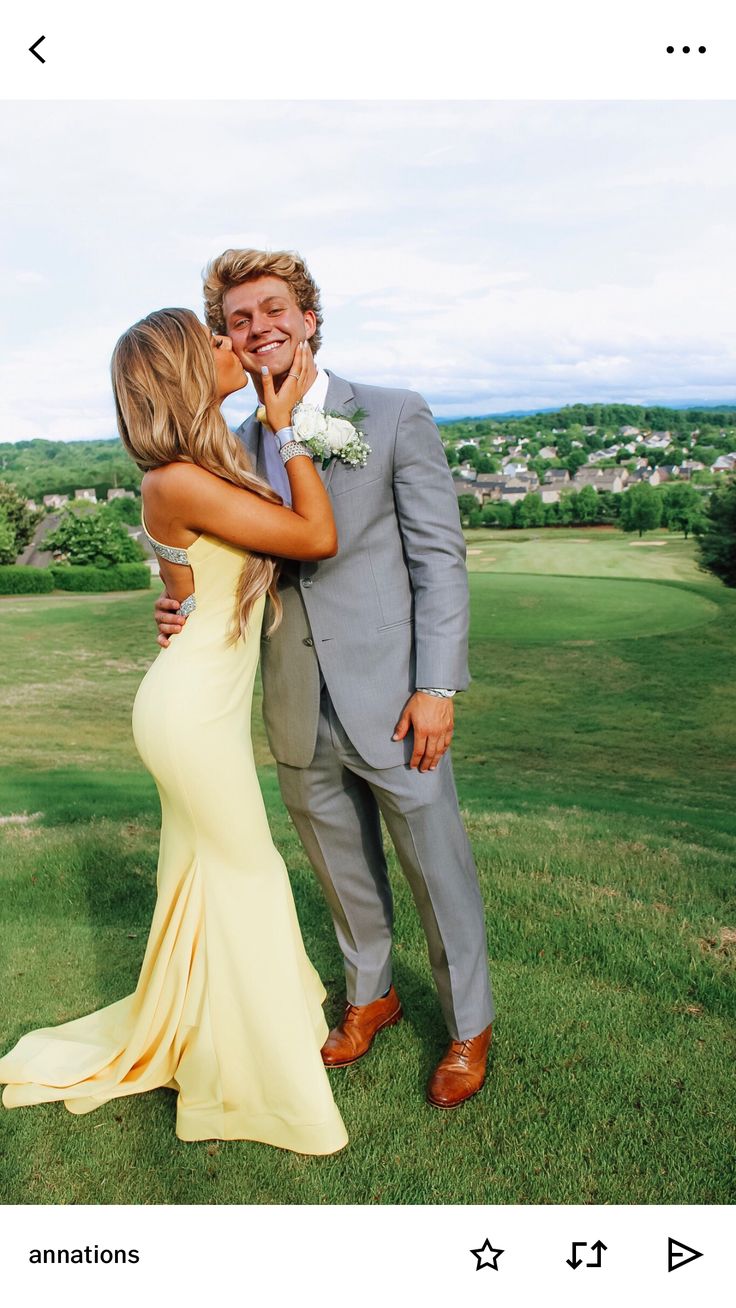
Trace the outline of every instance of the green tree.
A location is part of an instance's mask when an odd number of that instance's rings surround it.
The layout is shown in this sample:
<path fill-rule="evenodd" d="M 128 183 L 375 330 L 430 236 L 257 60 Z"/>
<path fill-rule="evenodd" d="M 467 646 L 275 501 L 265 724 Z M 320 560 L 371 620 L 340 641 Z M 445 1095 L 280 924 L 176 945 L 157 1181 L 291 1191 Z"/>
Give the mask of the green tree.
<path fill-rule="evenodd" d="M 495 505 L 496 520 L 500 528 L 511 528 L 513 521 L 513 506 L 507 502 L 500 502 Z"/>
<path fill-rule="evenodd" d="M 531 492 L 526 494 L 521 502 L 519 516 L 521 525 L 526 527 L 543 526 L 545 521 L 545 509 L 540 493 Z"/>
<path fill-rule="evenodd" d="M 562 525 L 570 525 L 577 521 L 577 506 L 578 492 L 574 490 L 563 490 L 560 495 L 559 508 L 559 520 Z"/>
<path fill-rule="evenodd" d="M 480 453 L 476 465 L 478 473 L 492 473 L 497 471 L 499 467 L 499 461 L 492 456 L 486 453 Z"/>
<path fill-rule="evenodd" d="M 31 540 L 36 526 L 43 515 L 39 510 L 35 512 L 27 508 L 25 498 L 14 485 L 0 481 L 0 518 L 5 525 L 2 563 L 14 563 L 17 556 Z"/>
<path fill-rule="evenodd" d="M 690 482 L 674 482 L 666 485 L 663 496 L 663 519 L 670 528 L 684 532 L 686 540 L 691 532 L 697 533 L 705 529 L 707 521 L 702 496 Z"/>
<path fill-rule="evenodd" d="M 622 494 L 620 521 L 622 529 L 626 532 L 637 531 L 640 538 L 645 531 L 655 529 L 661 523 L 662 509 L 662 502 L 657 490 L 646 482 L 641 482 Z"/>
<path fill-rule="evenodd" d="M 568 470 L 570 477 L 574 477 L 579 468 L 587 463 L 587 455 L 582 449 L 571 449 L 570 453 L 564 458 L 563 465 Z M 558 453 L 559 451 L 559 443 L 558 445 Z"/>
<path fill-rule="evenodd" d="M 15 535 L 12 526 L 4 512 L 4 510 L 0 509 L 0 564 L 14 564 L 17 552 L 15 548 Z"/>
<path fill-rule="evenodd" d="M 473 445 L 462 445 L 457 451 L 459 463 L 467 462 L 476 467 L 480 457 L 480 452 L 477 446 Z"/>
<path fill-rule="evenodd" d="M 137 495 L 134 499 L 126 498 L 117 498 L 105 504 L 102 511 L 112 520 L 134 526 L 141 526 L 141 500 Z"/>
<path fill-rule="evenodd" d="M 479 506 L 476 497 L 472 494 L 461 494 L 458 498 L 458 506 L 462 522 L 466 526 L 470 515 L 478 510 Z"/>
<path fill-rule="evenodd" d="M 44 544 L 64 561 L 74 565 L 103 567 L 125 562 L 139 561 L 143 556 L 140 545 L 130 536 L 123 525 L 112 520 L 106 512 L 98 512 L 81 517 L 67 510 L 55 532 L 46 536 Z"/>
<path fill-rule="evenodd" d="M 576 517 L 576 521 L 582 523 L 591 523 L 595 522 L 598 516 L 599 508 L 597 491 L 590 485 L 582 488 L 577 494 Z"/>
<path fill-rule="evenodd" d="M 732 479 L 723 487 L 715 490 L 712 494 L 705 513 L 706 528 L 699 542 L 699 565 L 702 570 L 711 572 L 732 589 L 736 586 L 736 479 Z"/>

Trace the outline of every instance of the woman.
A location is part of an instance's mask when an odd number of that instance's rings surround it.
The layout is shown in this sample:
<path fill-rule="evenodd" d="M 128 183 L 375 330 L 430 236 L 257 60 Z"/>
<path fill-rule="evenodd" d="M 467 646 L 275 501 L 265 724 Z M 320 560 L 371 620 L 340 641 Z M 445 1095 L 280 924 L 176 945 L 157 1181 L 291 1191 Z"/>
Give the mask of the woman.
<path fill-rule="evenodd" d="M 62 1099 L 71 1112 L 84 1113 L 115 1097 L 164 1086 L 178 1090 L 176 1133 L 184 1140 L 244 1138 L 316 1155 L 335 1152 L 347 1141 L 319 1052 L 328 1032 L 321 1009 L 324 988 L 305 954 L 284 863 L 273 845 L 257 780 L 249 731 L 250 709 L 266 594 L 270 594 L 275 625 L 279 617 L 276 556 L 308 561 L 335 555 L 337 544 L 330 503 L 307 448 L 291 441 L 282 450 L 292 494 L 292 510 L 250 470 L 247 456 L 218 411 L 221 400 L 248 383 L 227 337 L 212 337 L 191 311 L 170 308 L 150 315 L 120 337 L 111 364 L 121 439 L 142 470 L 144 526 L 158 555 L 166 587 L 190 616 L 183 633 L 156 660 L 139 688 L 132 715 L 136 746 L 158 785 L 162 808 L 157 904 L 136 993 L 87 1017 L 29 1034 L 0 1062 L 3 1102 L 9 1107 Z M 279 394 L 264 367 L 264 396 L 270 425 L 282 438 L 293 406 L 307 390 L 317 372 L 305 341 Z"/>

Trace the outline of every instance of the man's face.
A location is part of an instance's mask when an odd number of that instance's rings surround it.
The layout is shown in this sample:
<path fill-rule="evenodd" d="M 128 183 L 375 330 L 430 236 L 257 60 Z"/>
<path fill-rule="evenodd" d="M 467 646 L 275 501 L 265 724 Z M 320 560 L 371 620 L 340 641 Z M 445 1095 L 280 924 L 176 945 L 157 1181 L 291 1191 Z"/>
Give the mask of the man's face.
<path fill-rule="evenodd" d="M 276 276 L 264 276 L 227 290 L 223 299 L 223 307 L 226 333 L 231 339 L 233 348 L 244 368 L 256 378 L 260 377 L 262 366 L 267 365 L 273 377 L 278 380 L 287 375 L 294 359 L 296 348 L 300 341 L 311 338 L 316 328 L 316 317 L 312 310 L 300 311 L 288 284 Z"/>

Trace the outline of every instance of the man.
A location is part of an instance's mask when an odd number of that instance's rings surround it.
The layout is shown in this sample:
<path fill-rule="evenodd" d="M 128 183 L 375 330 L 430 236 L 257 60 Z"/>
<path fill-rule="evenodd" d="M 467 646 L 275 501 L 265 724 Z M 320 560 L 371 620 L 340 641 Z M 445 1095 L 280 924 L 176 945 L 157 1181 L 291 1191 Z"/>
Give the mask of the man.
<path fill-rule="evenodd" d="M 402 1018 L 400 1002 L 391 981 L 392 903 L 379 822 L 383 816 L 417 905 L 428 942 L 429 958 L 452 1043 L 430 1079 L 426 1097 L 436 1107 L 453 1108 L 479 1091 L 485 1079 L 493 1013 L 482 906 L 475 867 L 459 812 L 449 753 L 454 724 L 453 694 L 467 686 L 468 586 L 455 492 L 439 436 L 426 403 L 415 393 L 351 383 L 321 370 L 303 402 L 343 416 L 364 412 L 358 424 L 371 449 L 364 467 L 352 467 L 338 458 L 322 473 L 332 500 L 339 540 L 338 556 L 318 563 L 286 566 L 282 575 L 283 622 L 262 648 L 264 718 L 284 800 L 329 903 L 346 970 L 347 1004 L 341 1024 L 331 1031 L 322 1053 L 327 1066 L 344 1066 L 367 1054 L 377 1033 Z M 319 290 L 297 254 L 230 249 L 207 266 L 204 282 L 206 319 L 213 332 L 226 333 L 262 400 L 262 369 L 268 366 L 277 387 L 289 373 L 299 340 L 308 339 L 315 355 L 322 341 Z M 263 432 L 257 412 L 237 430 L 258 470 L 288 502 L 288 484 L 272 434 Z M 179 629 L 174 600 L 162 599 L 156 607 L 162 639 Z"/>

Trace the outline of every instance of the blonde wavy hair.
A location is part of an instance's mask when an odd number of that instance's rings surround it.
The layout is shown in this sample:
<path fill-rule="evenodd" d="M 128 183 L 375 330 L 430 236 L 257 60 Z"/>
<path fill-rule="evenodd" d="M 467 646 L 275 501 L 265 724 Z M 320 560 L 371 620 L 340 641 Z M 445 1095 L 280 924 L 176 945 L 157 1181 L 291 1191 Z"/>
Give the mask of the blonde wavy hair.
<path fill-rule="evenodd" d="M 195 464 L 231 483 L 255 493 L 270 502 L 282 504 L 281 496 L 253 472 L 246 450 L 229 429 L 219 408 L 214 360 L 209 332 L 191 310 L 169 307 L 152 313 L 128 329 L 117 341 L 110 365 L 119 433 L 125 448 L 143 472 L 177 461 Z M 282 607 L 277 590 L 278 564 L 271 556 L 249 553 L 239 579 L 231 639 L 244 635 L 255 603 L 266 592 L 271 602 L 270 634 L 281 621 Z"/>
<path fill-rule="evenodd" d="M 321 331 L 323 319 L 319 290 L 304 261 L 297 252 L 283 251 L 272 252 L 254 249 L 228 249 L 208 263 L 203 274 L 203 287 L 206 322 L 212 331 L 221 334 L 226 332 L 223 305 L 223 299 L 226 292 L 236 286 L 266 276 L 276 276 L 288 285 L 299 308 L 303 312 L 310 310 L 315 314 L 317 326 L 309 344 L 315 355 L 323 342 Z"/>

